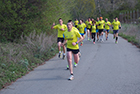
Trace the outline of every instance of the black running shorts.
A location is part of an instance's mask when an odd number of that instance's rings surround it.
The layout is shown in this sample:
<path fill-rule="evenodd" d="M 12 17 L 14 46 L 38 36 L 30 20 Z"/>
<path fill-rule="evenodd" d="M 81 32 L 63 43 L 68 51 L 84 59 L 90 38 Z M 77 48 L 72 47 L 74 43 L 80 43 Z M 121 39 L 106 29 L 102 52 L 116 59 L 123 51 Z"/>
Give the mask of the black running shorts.
<path fill-rule="evenodd" d="M 99 29 L 99 34 L 101 34 L 102 33 L 104 29 Z"/>
<path fill-rule="evenodd" d="M 63 43 L 64 42 L 64 38 L 57 38 L 57 44 L 59 42 Z"/>
<path fill-rule="evenodd" d="M 67 48 L 67 52 L 72 51 L 73 54 L 78 54 L 79 50 L 80 49 L 71 49 Z"/>

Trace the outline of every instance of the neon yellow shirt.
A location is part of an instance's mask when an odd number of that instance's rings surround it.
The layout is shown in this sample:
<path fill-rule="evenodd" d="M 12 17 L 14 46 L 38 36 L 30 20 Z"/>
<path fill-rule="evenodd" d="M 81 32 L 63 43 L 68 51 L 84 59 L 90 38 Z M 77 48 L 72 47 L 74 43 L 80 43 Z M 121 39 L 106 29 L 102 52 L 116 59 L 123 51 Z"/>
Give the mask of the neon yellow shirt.
<path fill-rule="evenodd" d="M 60 24 L 53 26 L 53 28 L 58 30 L 58 32 L 57 37 L 62 38 L 63 38 L 63 34 L 67 28 L 68 27 L 64 24 L 60 25 Z M 60 29 L 64 29 L 64 31 L 62 30 Z"/>
<path fill-rule="evenodd" d="M 79 29 L 77 29 L 73 27 L 71 31 L 70 32 L 68 31 L 69 30 L 65 31 L 63 35 L 64 35 L 64 39 L 67 40 L 67 48 L 72 49 L 79 49 L 79 47 L 77 43 L 74 47 L 72 44 L 73 42 L 77 42 L 78 38 L 77 40 L 77 36 L 79 39 L 81 35 L 78 30 Z"/>
<path fill-rule="evenodd" d="M 80 33 L 84 33 L 84 28 L 85 30 L 86 24 L 84 23 L 81 24 L 80 23 L 77 27 Z"/>
<path fill-rule="evenodd" d="M 108 30 L 110 29 L 110 26 L 108 26 L 112 24 L 108 21 L 106 22 L 105 23 L 105 29 Z"/>
<path fill-rule="evenodd" d="M 87 28 L 89 28 L 90 30 L 92 23 L 92 21 L 89 22 L 88 20 L 87 24 Z M 91 25 L 90 26 L 90 24 L 91 24 Z"/>
<path fill-rule="evenodd" d="M 120 21 L 113 21 L 112 26 L 113 24 L 113 30 L 119 30 Z"/>
<path fill-rule="evenodd" d="M 85 21 L 86 26 L 88 23 L 88 21 Z"/>
<path fill-rule="evenodd" d="M 98 25 L 98 20 L 97 22 L 96 20 L 96 25 Z M 99 29 L 99 26 L 97 26 L 96 30 L 97 29 Z"/>
<path fill-rule="evenodd" d="M 105 21 L 103 19 L 102 21 L 98 21 L 98 25 L 99 25 L 98 29 L 104 29 L 104 27 Z"/>
<path fill-rule="evenodd" d="M 96 33 L 96 25 L 95 25 L 93 26 L 92 27 L 92 31 L 90 32 L 95 33 Z"/>
<path fill-rule="evenodd" d="M 78 25 L 79 21 L 78 20 L 73 23 L 76 25 Z"/>

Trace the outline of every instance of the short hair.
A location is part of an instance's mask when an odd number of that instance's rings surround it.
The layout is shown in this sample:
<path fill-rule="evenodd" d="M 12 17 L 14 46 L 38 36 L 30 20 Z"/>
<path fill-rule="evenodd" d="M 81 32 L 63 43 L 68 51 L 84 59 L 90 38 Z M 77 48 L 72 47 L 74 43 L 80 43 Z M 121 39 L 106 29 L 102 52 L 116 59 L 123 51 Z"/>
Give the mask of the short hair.
<path fill-rule="evenodd" d="M 94 21 L 91 22 L 96 23 L 95 19 Z"/>
<path fill-rule="evenodd" d="M 72 22 L 72 20 L 68 20 L 68 23 Z"/>
<path fill-rule="evenodd" d="M 83 22 L 84 22 L 83 19 L 79 19 Z"/>
<path fill-rule="evenodd" d="M 62 18 L 59 18 L 59 20 L 62 20 Z"/>

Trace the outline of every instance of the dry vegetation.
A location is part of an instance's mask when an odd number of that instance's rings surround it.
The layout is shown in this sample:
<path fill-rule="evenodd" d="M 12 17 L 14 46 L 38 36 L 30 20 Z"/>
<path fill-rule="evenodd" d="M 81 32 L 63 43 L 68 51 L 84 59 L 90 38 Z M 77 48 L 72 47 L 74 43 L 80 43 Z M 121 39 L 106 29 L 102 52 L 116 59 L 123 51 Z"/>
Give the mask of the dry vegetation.
<path fill-rule="evenodd" d="M 57 53 L 57 49 L 56 44 L 54 44 L 56 41 L 54 37 L 56 36 L 56 34 L 49 36 L 46 35 L 46 33 L 40 33 L 39 35 L 34 32 L 33 32 L 28 36 L 21 36 L 20 43 L 8 43 L 4 44 L 0 43 L 0 72 L 0 89 L 4 87 L 13 81 L 27 73 L 27 72 L 31 70 L 35 67 L 43 63 L 47 60 L 53 56 Z"/>

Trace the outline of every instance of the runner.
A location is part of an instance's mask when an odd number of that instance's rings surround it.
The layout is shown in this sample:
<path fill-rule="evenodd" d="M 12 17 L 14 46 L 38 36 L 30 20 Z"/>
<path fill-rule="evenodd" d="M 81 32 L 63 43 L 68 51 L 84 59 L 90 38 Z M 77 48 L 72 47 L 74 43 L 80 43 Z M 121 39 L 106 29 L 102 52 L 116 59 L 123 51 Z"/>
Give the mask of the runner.
<path fill-rule="evenodd" d="M 89 16 L 87 26 L 87 32 L 88 40 L 92 41 L 91 40 L 91 28 L 92 22 Z"/>
<path fill-rule="evenodd" d="M 76 19 L 74 23 L 76 28 L 77 28 L 77 26 L 79 22 L 77 19 Z"/>
<path fill-rule="evenodd" d="M 99 26 L 98 25 L 99 17 L 97 17 L 96 26 L 97 39 L 98 42 L 99 38 L 99 31 L 98 33 L 99 29 L 98 30 Z"/>
<path fill-rule="evenodd" d="M 105 21 L 105 28 L 106 40 L 108 40 L 108 36 L 110 29 L 111 24 L 108 20 L 108 18 L 106 18 Z"/>
<path fill-rule="evenodd" d="M 82 22 L 84 21 L 82 20 L 80 20 L 80 23 L 77 27 L 79 31 L 83 38 L 84 40 L 85 36 L 86 32 L 85 33 L 86 24 Z M 83 40 L 80 45 L 81 47 L 83 44 Z"/>
<path fill-rule="evenodd" d="M 73 72 L 72 57 L 72 53 L 74 56 L 74 62 L 76 63 L 75 67 L 76 67 L 79 61 L 79 54 L 78 56 L 79 48 L 78 43 L 80 43 L 83 39 L 83 37 L 82 37 L 77 29 L 73 28 L 72 21 L 73 20 L 69 20 L 67 24 L 68 30 L 66 32 L 65 31 L 63 35 L 65 40 L 63 44 L 62 45 L 62 46 L 66 44 L 67 42 L 67 59 L 70 71 L 70 75 L 71 74 L 68 80 L 73 80 L 74 79 Z M 78 41 L 77 38 L 80 38 Z"/>
<path fill-rule="evenodd" d="M 88 25 L 88 18 L 85 22 L 86 26 Z"/>
<path fill-rule="evenodd" d="M 63 35 L 64 31 L 68 28 L 67 27 L 64 23 L 63 25 L 63 21 L 60 17 L 59 20 L 59 24 L 55 25 L 55 23 L 53 23 L 53 26 L 52 24 L 51 29 L 57 29 L 58 30 L 57 41 L 57 42 L 59 53 L 58 57 L 61 58 L 62 53 L 61 52 L 61 45 L 64 41 Z M 63 44 L 63 60 L 65 57 L 65 46 Z"/>
<path fill-rule="evenodd" d="M 93 17 L 91 21 L 93 22 L 94 21 Z"/>
<path fill-rule="evenodd" d="M 104 22 L 103 17 L 100 17 L 100 21 L 99 19 L 98 24 L 99 28 L 98 26 L 99 32 L 99 38 L 102 43 L 103 41 L 103 33 L 105 21 Z"/>
<path fill-rule="evenodd" d="M 91 22 L 93 23 L 92 27 L 91 28 L 91 33 L 93 41 L 93 44 L 95 44 L 95 41 L 96 37 L 95 39 L 96 35 L 96 23 L 95 25 L 96 21 Z"/>
<path fill-rule="evenodd" d="M 120 20 L 119 22 L 117 17 L 116 16 L 115 21 L 114 20 L 112 24 L 113 28 L 114 40 L 116 38 L 115 44 L 116 43 L 118 43 L 118 37 L 119 29 L 121 29 L 121 25 Z"/>

